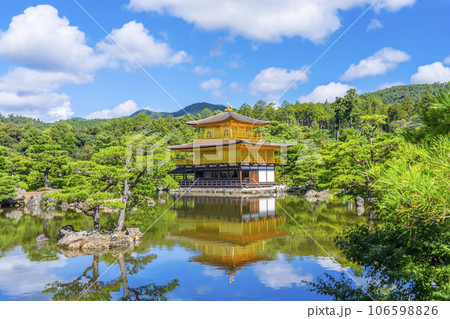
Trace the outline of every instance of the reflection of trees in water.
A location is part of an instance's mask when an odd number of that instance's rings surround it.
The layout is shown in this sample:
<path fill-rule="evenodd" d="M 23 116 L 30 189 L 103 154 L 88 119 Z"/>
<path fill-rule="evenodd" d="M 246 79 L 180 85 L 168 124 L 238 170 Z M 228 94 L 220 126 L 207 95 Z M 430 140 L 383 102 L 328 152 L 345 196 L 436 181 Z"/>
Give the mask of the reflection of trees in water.
<path fill-rule="evenodd" d="M 73 225 L 77 229 L 85 229 L 90 227 L 90 220 L 79 214 L 73 213 L 68 213 L 62 216 L 53 215 L 43 212 L 39 215 L 35 215 L 25 214 L 23 209 L 5 209 L 5 213 L 0 214 L 0 223 L 1 227 L 0 238 L 0 255 L 15 248 L 17 246 L 21 246 L 23 250 L 27 255 L 27 258 L 32 261 L 47 261 L 59 259 L 56 243 L 59 238 L 59 227 L 69 224 Z M 47 244 L 41 247 L 36 247 L 36 237 L 43 234 L 50 239 Z M 8 213 L 16 212 L 21 214 L 19 220 L 7 218 Z"/>
<path fill-rule="evenodd" d="M 72 281 L 63 283 L 58 281 L 47 285 L 43 293 L 49 293 L 53 294 L 52 299 L 58 301 L 67 300 L 92 300 L 96 301 L 105 300 L 112 300 L 111 292 L 120 290 L 121 283 L 118 279 L 110 282 L 104 282 L 99 280 L 99 255 L 92 255 L 93 258 L 92 265 L 86 268 L 81 275 Z"/>
<path fill-rule="evenodd" d="M 350 267 L 357 271 L 360 268 L 346 260 L 333 242 L 333 238 L 337 236 L 345 229 L 353 225 L 367 223 L 368 216 L 357 216 L 356 212 L 354 208 L 344 203 L 328 203 L 322 202 L 308 203 L 303 198 L 294 196 L 289 196 L 284 199 L 277 201 L 283 208 L 277 207 L 277 214 L 280 215 L 286 214 L 283 209 L 292 217 L 287 216 L 285 225 L 280 225 L 281 229 L 289 231 L 293 236 L 274 239 L 267 242 L 265 246 L 265 251 L 270 254 L 283 253 L 290 259 L 297 257 L 303 258 L 303 256 L 325 257 L 329 257 L 328 254 L 332 255 L 339 264 L 343 267 Z M 368 218 L 373 222 L 373 215 Z"/>
<path fill-rule="evenodd" d="M 178 285 L 178 280 L 174 280 L 166 285 L 158 285 L 152 283 L 135 288 L 129 287 L 128 280 L 128 275 L 136 274 L 140 270 L 155 259 L 157 255 L 151 255 L 139 257 L 132 257 L 130 253 L 119 253 L 117 257 L 111 254 L 103 255 L 100 259 L 100 255 L 92 255 L 93 259 L 92 264 L 84 270 L 82 274 L 74 280 L 63 283 L 58 281 L 48 284 L 43 293 L 49 293 L 53 294 L 52 299 L 57 301 L 66 300 L 101 301 L 112 300 L 111 292 L 118 292 L 122 288 L 122 295 L 121 300 L 167 300 L 166 294 L 174 290 Z M 100 261 L 112 264 L 117 260 L 120 270 L 120 277 L 114 280 L 108 281 L 102 281 L 99 272 Z"/>
<path fill-rule="evenodd" d="M 129 288 L 130 293 L 126 296 L 122 298 L 122 300 L 131 301 L 166 301 L 167 299 L 166 294 L 172 291 L 179 285 L 179 281 L 175 279 L 166 285 L 162 285 L 164 286 L 154 284 L 154 283 L 136 288 Z"/>

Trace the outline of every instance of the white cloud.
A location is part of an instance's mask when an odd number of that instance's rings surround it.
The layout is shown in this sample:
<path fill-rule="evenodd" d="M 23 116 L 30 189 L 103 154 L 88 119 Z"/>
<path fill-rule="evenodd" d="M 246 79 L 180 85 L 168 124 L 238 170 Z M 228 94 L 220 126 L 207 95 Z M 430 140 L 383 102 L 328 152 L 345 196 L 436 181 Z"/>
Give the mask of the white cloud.
<path fill-rule="evenodd" d="M 32 92 L 36 93 L 40 92 L 56 90 L 65 84 L 80 84 L 92 81 L 93 77 L 87 74 L 78 74 L 59 71 L 44 71 L 31 69 L 22 67 L 15 68 L 0 79 L 0 91 L 10 91 L 19 92 L 22 94 Z"/>
<path fill-rule="evenodd" d="M 243 60 L 243 56 L 240 54 L 232 54 L 229 61 L 226 63 L 229 67 L 234 68 L 239 68 L 243 66 L 244 62 Z"/>
<path fill-rule="evenodd" d="M 321 42 L 328 36 L 340 28 L 341 24 L 339 11 L 346 10 L 356 7 L 365 6 L 373 2 L 373 0 L 322 0 L 318 1 L 304 0 L 288 0 L 270 1 L 248 0 L 244 1 L 238 0 L 225 0 L 221 1 L 199 0 L 130 0 L 128 7 L 130 10 L 154 12 L 161 14 L 166 13 L 192 23 L 197 27 L 207 31 L 226 30 L 232 35 L 239 35 L 249 39 L 264 42 L 280 41 L 284 37 L 290 37 L 299 36 L 315 42 Z M 416 0 L 381 0 L 376 8 L 396 11 L 402 8 L 413 4 Z"/>
<path fill-rule="evenodd" d="M 450 65 L 450 56 L 449 56 L 445 58 L 443 62 L 445 64 Z"/>
<path fill-rule="evenodd" d="M 399 63 L 404 62 L 410 60 L 410 56 L 405 52 L 388 47 L 378 50 L 374 55 L 360 61 L 357 65 L 353 64 L 349 67 L 347 71 L 340 77 L 340 80 L 348 81 L 351 80 L 364 77 L 385 74 L 389 70 L 394 69 Z"/>
<path fill-rule="evenodd" d="M 102 109 L 104 110 L 94 112 L 86 116 L 86 119 L 101 119 L 116 118 L 126 116 L 128 116 L 139 110 L 135 101 L 131 100 L 127 100 L 126 102 L 120 104 L 112 109 Z"/>
<path fill-rule="evenodd" d="M 306 284 L 302 281 L 310 281 L 315 277 L 310 273 L 306 273 L 300 268 L 294 268 L 292 264 L 286 261 L 285 258 L 280 255 L 278 255 L 276 260 L 265 263 L 259 263 L 254 266 L 254 272 L 257 277 L 262 284 L 273 289 L 277 290 L 281 288 L 285 288 L 295 286 L 301 286 Z"/>
<path fill-rule="evenodd" d="M 0 112 L 4 114 L 18 114 L 49 121 L 67 118 L 74 114 L 70 104 L 70 98 L 67 94 L 54 92 L 66 84 L 81 84 L 93 81 L 93 72 L 104 64 L 104 58 L 94 52 L 85 42 L 85 35 L 76 27 L 70 26 L 67 18 L 58 16 L 58 11 L 50 5 L 37 5 L 39 6 L 26 8 L 23 14 L 13 17 L 7 30 L 0 32 L 0 57 L 20 65 L 0 78 Z"/>
<path fill-rule="evenodd" d="M 85 35 L 77 27 L 69 25 L 69 21 L 66 17 L 60 18 L 56 9 L 49 5 L 39 5 L 35 7 L 30 7 L 25 10 L 23 14 L 13 17 L 8 29 L 0 34 L 0 57 L 27 67 L 48 70 L 68 71 L 77 73 L 82 72 L 90 72 L 100 67 L 104 62 L 103 57 L 95 54 L 94 50 L 85 44 Z"/>
<path fill-rule="evenodd" d="M 48 283 L 64 280 L 58 275 L 59 271 L 56 269 L 67 266 L 67 259 L 63 256 L 59 256 L 59 260 L 40 262 L 32 262 L 26 258 L 26 254 L 21 251 L 20 247 L 16 247 L 15 249 L 6 253 L 0 260 L 0 289 L 3 295 L 9 296 L 11 298 L 18 298 L 25 295 L 40 295 Z"/>
<path fill-rule="evenodd" d="M 228 62 L 227 61 L 227 65 L 232 68 L 239 68 L 243 65 L 238 61 L 232 60 Z"/>
<path fill-rule="evenodd" d="M 379 21 L 381 20 L 376 19 L 372 19 L 370 23 L 367 28 L 367 31 L 370 31 L 371 30 L 383 28 L 383 26 L 381 22 Z"/>
<path fill-rule="evenodd" d="M 201 88 L 207 91 L 211 90 L 218 89 L 222 86 L 222 82 L 220 79 L 214 78 L 207 81 L 201 82 L 200 85 Z"/>
<path fill-rule="evenodd" d="M 315 103 L 328 101 L 329 102 L 333 102 L 336 97 L 343 97 L 349 89 L 353 88 L 352 86 L 345 84 L 332 82 L 327 85 L 322 85 L 317 87 L 310 93 L 299 98 L 299 101 L 303 103 L 313 102 Z"/>
<path fill-rule="evenodd" d="M 212 277 L 217 278 L 221 277 L 227 274 L 222 270 L 208 266 L 205 266 L 203 271 L 203 275 Z"/>
<path fill-rule="evenodd" d="M 212 79 L 200 83 L 200 87 L 205 91 L 209 91 L 214 99 L 221 99 L 223 96 L 223 91 L 219 89 L 222 87 L 222 82 L 220 79 L 216 78 L 212 78 Z"/>
<path fill-rule="evenodd" d="M 66 119 L 74 114 L 70 104 L 70 98 L 67 94 L 48 92 L 44 93 L 21 95 L 16 92 L 0 92 L 0 112 L 3 114 L 18 114 L 33 118 L 38 118 L 44 121 L 53 121 L 61 119 Z"/>
<path fill-rule="evenodd" d="M 71 26 L 68 18 L 59 16 L 57 9 L 49 5 L 40 5 L 27 8 L 24 13 L 13 17 L 8 29 L 0 32 L 0 57 L 20 66 L 0 77 L 0 112 L 4 114 L 18 114 L 40 119 L 46 121 L 51 121 L 68 118 L 74 114 L 70 102 L 70 98 L 66 93 L 55 92 L 67 84 L 81 84 L 93 81 L 95 71 L 101 68 L 118 66 L 122 61 L 128 69 L 131 65 L 128 58 L 111 40 L 104 40 L 97 44 L 97 51 L 87 45 L 85 34 L 75 26 Z M 140 63 L 144 65 L 165 65 L 169 66 L 190 60 L 184 51 L 174 51 L 165 43 L 160 42 L 154 39 L 143 25 L 133 21 L 124 25 L 121 29 L 113 30 L 112 34 L 121 45 Z M 99 115 L 108 116 L 108 110 L 99 111 Z"/>
<path fill-rule="evenodd" d="M 223 47 L 226 42 L 232 40 L 232 37 L 219 37 L 213 44 L 210 50 L 210 56 L 212 57 L 219 56 L 223 55 L 224 51 L 223 52 Z"/>
<path fill-rule="evenodd" d="M 200 287 L 196 287 L 195 289 L 198 295 L 203 295 L 209 293 L 213 290 L 212 287 L 208 286 L 198 286 Z"/>
<path fill-rule="evenodd" d="M 375 8 L 378 10 L 382 9 L 386 9 L 387 11 L 394 12 L 399 10 L 403 8 L 404 7 L 411 6 L 417 1 L 415 0 L 380 0 L 375 4 Z"/>
<path fill-rule="evenodd" d="M 78 84 L 87 82 L 93 79 L 89 75 L 83 74 L 73 74 L 64 72 L 48 71 L 41 71 L 20 67 L 18 67 L 0 78 L 0 112 L 4 114 L 18 114 L 47 121 L 51 121 L 68 118 L 74 114 L 70 102 L 70 97 L 66 94 L 53 92 L 65 84 L 70 83 Z"/>
<path fill-rule="evenodd" d="M 237 91 L 241 92 L 242 90 L 241 86 L 236 82 L 231 82 L 229 85 L 229 89 L 232 91 Z"/>
<path fill-rule="evenodd" d="M 378 89 L 381 90 L 392 87 L 401 85 L 405 85 L 405 83 L 403 82 L 386 82 L 388 83 L 384 83 L 380 85 L 379 85 Z"/>
<path fill-rule="evenodd" d="M 316 264 L 317 263 L 323 268 L 327 270 L 333 270 L 331 271 L 341 272 L 344 270 L 349 270 L 349 267 L 341 267 L 340 264 L 339 264 L 331 258 L 329 257 L 316 257 L 315 260 Z"/>
<path fill-rule="evenodd" d="M 136 68 L 136 62 L 142 65 L 149 66 L 160 65 L 171 66 L 189 61 L 190 58 L 185 51 L 175 51 L 166 43 L 156 40 L 142 24 L 134 21 L 125 24 L 119 29 L 112 29 L 111 35 L 115 42 L 109 37 L 97 44 L 97 49 L 103 53 L 107 59 L 110 67 L 116 67 L 122 62 L 127 70 Z"/>
<path fill-rule="evenodd" d="M 269 98 L 274 99 L 296 81 L 297 81 L 293 86 L 294 88 L 297 87 L 298 83 L 303 83 L 309 80 L 308 74 L 311 72 L 307 71 L 305 66 L 297 70 L 289 70 L 282 68 L 270 67 L 261 71 L 256 75 L 249 85 L 250 87 L 250 93 L 255 96 L 265 95 Z"/>
<path fill-rule="evenodd" d="M 210 67 L 207 67 L 200 65 L 194 67 L 193 72 L 200 75 L 204 75 L 212 73 L 212 71 Z"/>
<path fill-rule="evenodd" d="M 415 84 L 422 84 L 427 83 L 431 84 L 437 82 L 444 83 L 450 81 L 450 67 L 446 67 L 440 62 L 435 62 L 428 65 L 420 66 L 415 74 L 411 75 L 411 82 Z"/>

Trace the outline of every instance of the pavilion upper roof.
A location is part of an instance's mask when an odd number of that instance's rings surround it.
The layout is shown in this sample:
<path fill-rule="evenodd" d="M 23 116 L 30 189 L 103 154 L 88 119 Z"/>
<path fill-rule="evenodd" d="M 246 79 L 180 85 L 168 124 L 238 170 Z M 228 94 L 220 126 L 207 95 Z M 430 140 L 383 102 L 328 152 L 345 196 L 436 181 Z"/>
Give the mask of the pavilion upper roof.
<path fill-rule="evenodd" d="M 261 125 L 266 125 L 270 123 L 270 121 L 264 121 L 248 117 L 227 109 L 223 112 L 212 116 L 207 118 L 194 121 L 187 122 L 188 125 L 199 126 L 207 125 L 212 124 L 224 122 L 228 120 L 233 119 L 238 122 L 247 124 L 260 126 Z"/>

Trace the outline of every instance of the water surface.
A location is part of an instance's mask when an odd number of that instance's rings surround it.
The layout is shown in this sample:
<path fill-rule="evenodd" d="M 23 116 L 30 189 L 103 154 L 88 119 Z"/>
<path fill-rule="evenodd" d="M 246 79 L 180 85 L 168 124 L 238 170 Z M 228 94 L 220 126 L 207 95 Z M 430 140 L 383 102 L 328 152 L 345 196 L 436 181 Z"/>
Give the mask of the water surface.
<path fill-rule="evenodd" d="M 329 296 L 322 296 L 308 290 L 305 281 L 313 281 L 318 277 L 324 277 L 325 272 L 337 276 L 344 270 L 358 279 L 360 270 L 342 257 L 331 239 L 345 228 L 355 224 L 367 222 L 367 217 L 357 215 L 351 203 L 336 202 L 328 203 L 309 203 L 300 196 L 291 195 L 283 198 L 184 196 L 178 199 L 167 197 L 167 203 L 158 207 L 157 215 L 163 214 L 156 224 L 145 233 L 143 241 L 133 252 L 113 253 L 72 257 L 59 251 L 56 245 L 59 227 L 70 223 L 77 229 L 92 228 L 91 218 L 79 214 L 63 212 L 46 212 L 42 210 L 4 209 L 0 216 L 0 300 L 219 300 L 330 300 Z M 37 247 L 35 239 L 42 233 L 51 239 L 47 244 Z M 103 213 L 102 224 L 106 223 L 109 215 Z"/>

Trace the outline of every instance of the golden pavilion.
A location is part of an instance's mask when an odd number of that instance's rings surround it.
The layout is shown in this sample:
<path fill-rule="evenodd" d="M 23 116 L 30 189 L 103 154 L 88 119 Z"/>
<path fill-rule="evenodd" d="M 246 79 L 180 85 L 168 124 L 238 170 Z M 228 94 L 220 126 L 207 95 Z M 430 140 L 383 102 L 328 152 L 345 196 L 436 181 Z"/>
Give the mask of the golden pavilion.
<path fill-rule="evenodd" d="M 169 149 L 177 153 L 177 168 L 169 173 L 174 175 L 181 187 L 220 187 L 244 188 L 251 187 L 265 187 L 275 185 L 275 166 L 284 164 L 281 154 L 283 150 L 293 145 L 267 142 L 263 142 L 261 133 L 255 132 L 254 129 L 267 125 L 271 122 L 248 117 L 235 112 L 229 107 L 222 112 L 204 119 L 188 122 L 186 123 L 200 130 L 199 137 L 193 142 L 185 144 L 170 146 Z"/>

